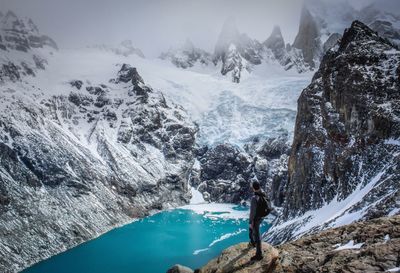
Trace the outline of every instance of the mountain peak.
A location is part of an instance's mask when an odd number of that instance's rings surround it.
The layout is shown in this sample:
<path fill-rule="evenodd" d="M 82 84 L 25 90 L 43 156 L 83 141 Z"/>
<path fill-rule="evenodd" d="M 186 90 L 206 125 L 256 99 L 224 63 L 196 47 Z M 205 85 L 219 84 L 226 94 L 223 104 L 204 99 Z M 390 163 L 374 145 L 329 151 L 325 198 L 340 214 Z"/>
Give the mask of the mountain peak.
<path fill-rule="evenodd" d="M 285 47 L 285 43 L 282 35 L 280 27 L 277 25 L 275 25 L 271 34 L 269 37 L 264 43 L 268 48 L 275 48 L 280 47 L 278 48 L 283 48 Z"/>
<path fill-rule="evenodd" d="M 240 34 L 237 28 L 236 21 L 234 17 L 229 17 L 224 23 L 220 34 L 216 45 L 215 52 L 217 55 L 228 48 L 230 44 L 234 44 L 238 42 L 240 35 Z"/>
<path fill-rule="evenodd" d="M 355 20 L 352 24 L 350 28 L 346 29 L 342 38 L 341 41 L 339 50 L 344 50 L 352 43 L 356 42 L 361 43 L 365 42 L 369 44 L 374 41 L 379 43 L 381 44 L 385 44 L 389 46 L 393 46 L 388 40 L 381 38 L 378 34 L 363 23 L 361 21 Z"/>
<path fill-rule="evenodd" d="M 9 10 L 6 14 L 5 17 L 5 18 L 9 19 L 7 18 L 13 18 L 17 19 L 17 17 L 14 12 L 13 12 Z"/>

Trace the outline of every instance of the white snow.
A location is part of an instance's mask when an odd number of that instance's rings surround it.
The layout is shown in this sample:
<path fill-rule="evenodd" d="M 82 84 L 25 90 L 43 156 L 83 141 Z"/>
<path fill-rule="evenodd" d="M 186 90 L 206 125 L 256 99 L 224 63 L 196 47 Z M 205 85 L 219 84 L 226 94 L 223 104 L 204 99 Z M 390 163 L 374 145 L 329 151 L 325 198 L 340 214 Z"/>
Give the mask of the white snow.
<path fill-rule="evenodd" d="M 385 243 L 389 241 L 390 239 L 390 238 L 389 234 L 386 234 L 384 238 L 384 241 Z"/>
<path fill-rule="evenodd" d="M 384 144 L 399 146 L 400 146 L 400 140 L 398 139 L 388 139 L 384 141 Z"/>
<path fill-rule="evenodd" d="M 183 106 L 193 120 L 200 124 L 200 137 L 203 144 L 227 141 L 240 145 L 245 140 L 257 135 L 270 136 L 282 129 L 293 133 L 297 100 L 301 92 L 310 82 L 313 73 L 305 73 L 299 74 L 294 71 L 285 71 L 281 65 L 273 63 L 264 63 L 254 67 L 252 72 L 241 79 L 240 84 L 232 83 L 231 78 L 221 75 L 219 68 L 212 65 L 200 68 L 186 69 L 177 68 L 167 60 L 153 59 L 144 59 L 135 55 L 124 56 L 94 48 L 85 48 L 81 49 L 63 49 L 50 56 L 44 51 L 42 55 L 49 61 L 45 70 L 38 70 L 36 77 L 27 77 L 29 88 L 28 96 L 34 97 L 38 100 L 56 95 L 67 95 L 72 91 L 86 95 L 85 86 L 90 85 L 106 84 L 110 89 L 109 97 L 118 98 L 127 90 L 109 83 L 110 79 L 115 78 L 120 64 L 127 63 L 137 68 L 144 81 L 157 91 L 161 91 L 172 101 Z M 231 111 L 218 111 L 229 105 L 231 100 L 236 101 L 236 115 L 232 115 Z M 82 80 L 85 84 L 79 91 L 69 85 L 70 80 Z M 15 90 L 24 89 L 19 84 L 7 83 L 4 90 L 8 87 Z M 276 113 L 281 113 L 278 119 Z"/>
<path fill-rule="evenodd" d="M 334 250 L 337 251 L 349 249 L 359 249 L 365 244 L 363 243 L 354 244 L 354 240 L 350 240 L 349 242 L 344 245 L 339 246 Z"/>
<path fill-rule="evenodd" d="M 400 208 L 394 208 L 393 210 L 389 212 L 388 216 L 393 216 L 399 213 L 400 212 Z"/>
<path fill-rule="evenodd" d="M 380 182 L 382 177 L 385 173 L 385 169 L 377 173 L 364 187 L 362 181 L 349 197 L 339 201 L 337 196 L 329 203 L 318 209 L 306 212 L 305 214 L 301 216 L 288 221 L 280 225 L 275 226 L 269 231 L 278 230 L 293 224 L 297 224 L 298 226 L 293 235 L 297 237 L 307 232 L 313 228 L 327 224 L 331 227 L 337 227 L 349 224 L 361 218 L 369 207 L 364 207 L 363 209 L 352 212 L 348 212 L 352 207 L 359 202 Z"/>
<path fill-rule="evenodd" d="M 218 203 L 207 203 L 205 204 L 186 205 L 178 208 L 182 209 L 191 210 L 196 213 L 204 216 L 209 218 L 216 219 L 220 218 L 225 219 L 247 219 L 249 216 L 249 210 L 241 210 L 233 209 L 238 206 L 234 204 Z"/>
<path fill-rule="evenodd" d="M 232 237 L 237 235 L 241 233 L 247 231 L 244 229 L 239 229 L 238 231 L 231 233 L 229 233 L 225 234 L 211 242 L 208 246 L 207 248 L 199 249 L 194 251 L 193 254 L 194 255 L 196 255 L 202 252 L 204 252 L 208 250 L 214 245 L 217 243 Z"/>
<path fill-rule="evenodd" d="M 385 272 L 400 272 L 400 267 L 397 267 L 390 269 Z"/>
<path fill-rule="evenodd" d="M 192 205 L 205 203 L 206 202 L 203 197 L 202 193 L 198 191 L 198 190 L 193 187 L 191 187 L 191 191 L 192 197 L 190 201 L 191 206 Z"/>

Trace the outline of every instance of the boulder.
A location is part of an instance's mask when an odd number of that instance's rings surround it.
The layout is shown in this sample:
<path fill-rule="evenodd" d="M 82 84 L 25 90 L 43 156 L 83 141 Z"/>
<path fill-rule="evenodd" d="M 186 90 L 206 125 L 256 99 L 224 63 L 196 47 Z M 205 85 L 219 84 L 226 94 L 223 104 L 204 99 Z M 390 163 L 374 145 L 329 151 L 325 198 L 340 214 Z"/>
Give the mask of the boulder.
<path fill-rule="evenodd" d="M 195 272 L 193 270 L 189 268 L 178 264 L 179 265 L 175 265 L 166 272 L 168 273 L 191 273 Z"/>

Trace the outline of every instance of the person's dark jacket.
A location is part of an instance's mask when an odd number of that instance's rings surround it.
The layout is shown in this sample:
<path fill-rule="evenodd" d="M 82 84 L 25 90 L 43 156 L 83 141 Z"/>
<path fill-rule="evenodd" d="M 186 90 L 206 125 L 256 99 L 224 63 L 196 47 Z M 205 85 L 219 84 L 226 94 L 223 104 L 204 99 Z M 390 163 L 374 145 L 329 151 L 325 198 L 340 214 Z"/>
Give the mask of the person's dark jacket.
<path fill-rule="evenodd" d="M 254 223 L 257 218 L 259 219 L 262 218 L 257 215 L 257 205 L 261 194 L 262 195 L 266 197 L 266 194 L 262 191 L 258 191 L 260 192 L 255 192 L 253 197 L 251 199 L 250 208 L 250 212 L 249 223 L 252 224 Z"/>

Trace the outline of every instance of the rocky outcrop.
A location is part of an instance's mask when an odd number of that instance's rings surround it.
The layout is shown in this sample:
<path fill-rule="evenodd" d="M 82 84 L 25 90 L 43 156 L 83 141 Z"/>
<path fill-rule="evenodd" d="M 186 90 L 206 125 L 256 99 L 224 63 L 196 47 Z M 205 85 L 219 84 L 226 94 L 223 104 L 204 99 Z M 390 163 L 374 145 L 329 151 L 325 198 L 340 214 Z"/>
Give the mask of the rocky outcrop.
<path fill-rule="evenodd" d="M 216 65 L 221 61 L 221 74 L 224 75 L 230 74 L 233 82 L 239 83 L 243 72 L 250 69 L 252 65 L 260 64 L 262 59 L 261 55 L 262 46 L 258 41 L 250 39 L 247 35 L 238 33 L 235 18 L 229 18 L 224 24 L 215 47 L 213 59 L 214 64 Z"/>
<path fill-rule="evenodd" d="M 277 207 L 282 205 L 284 198 L 284 186 L 287 179 L 287 164 L 290 148 L 287 134 L 282 136 L 269 138 L 262 141 L 255 137 L 252 142 L 245 144 L 243 148 L 227 144 L 220 144 L 210 147 L 205 146 L 197 150 L 197 164 L 192 169 L 190 180 L 191 185 L 197 188 L 203 195 L 206 201 L 229 203 L 244 203 L 251 197 L 252 193 L 250 186 L 253 181 L 258 181 Z"/>
<path fill-rule="evenodd" d="M 270 245 L 262 242 L 262 249 L 264 258 L 258 262 L 254 262 L 250 261 L 250 258 L 255 255 L 255 248 L 250 248 L 247 243 L 240 243 L 242 244 L 235 245 L 225 250 L 216 258 L 212 260 L 203 267 L 195 272 L 202 273 L 208 273 L 219 272 L 223 273 L 234 272 L 238 273 L 257 272 L 274 272 L 273 270 L 276 265 L 277 260 L 279 255 L 278 251 Z"/>
<path fill-rule="evenodd" d="M 207 150 L 206 152 L 198 157 L 199 165 L 198 176 L 191 176 L 191 184 L 197 188 L 202 193 L 206 200 L 216 202 L 224 202 L 239 203 L 244 200 L 249 196 L 249 181 L 251 174 L 251 164 L 250 157 L 245 153 L 241 151 L 236 147 L 228 144 L 221 144 Z"/>
<path fill-rule="evenodd" d="M 250 257 L 255 253 L 254 248 L 249 248 L 247 243 L 243 243 L 227 248 L 217 257 L 201 268 L 194 271 L 201 273 L 213 272 L 228 273 L 261 273 L 269 272 L 273 273 L 308 272 L 389 272 L 398 272 L 400 265 L 400 216 L 382 218 L 327 230 L 323 232 L 275 247 L 263 243 L 264 260 L 254 262 L 250 261 Z M 188 271 L 167 271 L 170 272 L 191 272 L 189 268 Z"/>
<path fill-rule="evenodd" d="M 187 267 L 180 265 L 176 265 L 174 266 L 167 271 L 167 273 L 192 273 L 195 272 L 191 269 Z"/>
<path fill-rule="evenodd" d="M 339 44 L 327 52 L 312 82 L 302 93 L 298 101 L 298 110 L 294 138 L 289 163 L 289 178 L 285 190 L 286 195 L 291 197 L 285 200 L 283 215 L 275 228 L 272 229 L 268 239 L 275 243 L 295 238 L 305 233 L 362 219 L 368 219 L 398 213 L 399 209 L 399 189 L 400 115 L 399 71 L 400 59 L 400 51 L 389 42 L 360 22 L 356 21 L 345 32 Z M 330 210 L 334 215 L 323 217 Z"/>
<path fill-rule="evenodd" d="M 125 64 L 120 67 L 115 79 L 105 83 L 88 83 L 86 79 L 74 80 L 72 87 L 69 83 L 65 86 L 71 90 L 69 95 L 62 94 L 44 97 L 32 90 L 33 96 L 15 90 L 1 93 L 0 133 L 0 272 L 13 272 L 95 237 L 117 226 L 146 215 L 151 211 L 186 204 L 191 198 L 187 180 L 194 158 L 194 148 L 196 128 L 182 108 L 167 100 L 164 96 L 147 85 L 134 67 Z"/>
<path fill-rule="evenodd" d="M 42 48 L 48 46 L 54 49 L 58 49 L 56 43 L 49 37 L 45 35 L 40 34 L 37 27 L 31 19 L 21 19 L 16 16 L 12 11 L 8 11 L 1 19 L 1 28 L 0 33 L 2 37 L 2 45 L 5 50 L 16 50 L 24 52 L 27 52 L 33 48 Z"/>

